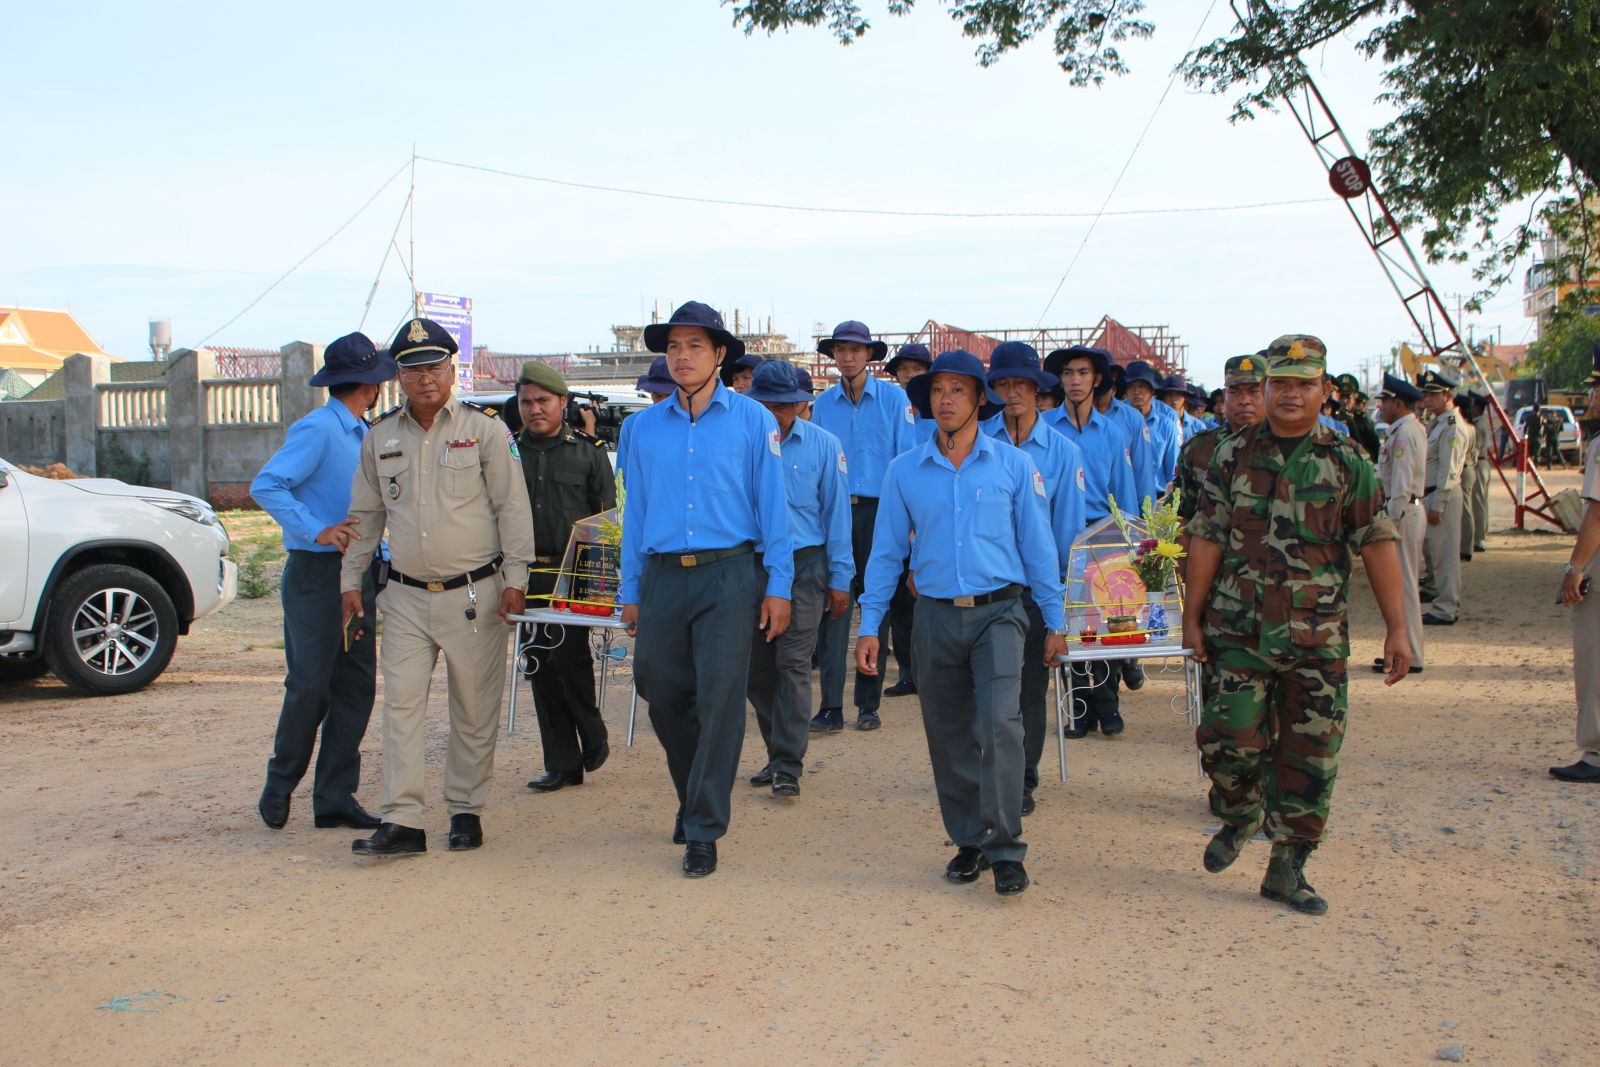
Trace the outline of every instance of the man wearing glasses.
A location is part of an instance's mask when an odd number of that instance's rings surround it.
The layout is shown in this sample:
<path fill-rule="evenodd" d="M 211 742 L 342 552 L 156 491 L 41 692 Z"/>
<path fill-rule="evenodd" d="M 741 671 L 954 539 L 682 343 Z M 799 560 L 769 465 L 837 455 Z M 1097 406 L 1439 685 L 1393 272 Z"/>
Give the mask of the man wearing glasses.
<path fill-rule="evenodd" d="M 364 856 L 425 852 L 424 749 L 428 689 L 438 655 L 443 652 L 448 670 L 450 729 L 443 790 L 450 816 L 449 849 L 468 850 L 482 845 L 480 818 L 491 780 L 506 661 L 507 615 L 520 613 L 535 543 L 527 489 L 505 425 L 483 409 L 452 397 L 456 341 L 437 323 L 421 318 L 408 320 L 390 346 L 406 401 L 377 421 L 363 441 L 350 505 L 363 537 L 350 543 L 340 572 L 345 625 L 369 627 L 360 601 L 360 580 L 381 537 L 387 532 L 393 567 L 376 603 L 385 616 L 379 661 L 385 680 L 382 824 L 370 838 L 355 840 L 351 850 Z"/>

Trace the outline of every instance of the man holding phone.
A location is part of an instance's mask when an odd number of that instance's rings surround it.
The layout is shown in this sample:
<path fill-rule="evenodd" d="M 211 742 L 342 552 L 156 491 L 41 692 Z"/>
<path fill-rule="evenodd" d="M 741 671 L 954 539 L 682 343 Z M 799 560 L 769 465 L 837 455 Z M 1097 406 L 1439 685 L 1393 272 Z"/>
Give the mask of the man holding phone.
<path fill-rule="evenodd" d="M 251 485 L 252 496 L 282 527 L 287 559 L 280 584 L 284 621 L 285 693 L 258 811 L 269 828 L 281 829 L 288 819 L 291 794 L 308 769 L 319 731 L 321 736 L 312 799 L 315 826 L 375 829 L 381 822 L 354 799 L 360 776 L 360 746 L 369 721 L 375 686 L 374 641 L 352 641 L 349 628 L 339 637 L 338 581 L 342 555 L 351 542 L 361 540 L 358 520 L 348 517 L 352 481 L 368 426 L 363 416 L 375 405 L 381 383 L 395 377 L 395 363 L 361 333 L 352 333 L 326 346 L 323 365 L 309 383 L 330 390 L 326 405 L 292 424 L 281 447 L 263 466 Z M 376 585 L 369 569 L 360 575 L 360 598 L 366 612 L 372 612 Z"/>

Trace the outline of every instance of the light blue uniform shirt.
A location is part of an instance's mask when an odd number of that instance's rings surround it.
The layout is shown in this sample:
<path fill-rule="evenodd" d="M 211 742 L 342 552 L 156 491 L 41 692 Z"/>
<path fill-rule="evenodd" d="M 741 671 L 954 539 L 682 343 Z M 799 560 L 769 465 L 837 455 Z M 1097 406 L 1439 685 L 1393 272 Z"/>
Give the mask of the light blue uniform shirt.
<path fill-rule="evenodd" d="M 924 418 L 917 416 L 912 428 L 912 447 L 917 447 L 933 439 L 938 429 L 936 420 L 931 418 Z"/>
<path fill-rule="evenodd" d="M 1108 495 L 1114 495 L 1119 503 L 1119 510 L 1129 514 L 1137 514 L 1140 506 L 1131 457 L 1122 430 L 1099 412 L 1093 411 L 1080 431 L 1067 415 L 1069 408 L 1063 407 L 1047 412 L 1044 417 L 1052 428 L 1079 446 L 1086 477 L 1085 520 L 1089 524 L 1109 515 Z"/>
<path fill-rule="evenodd" d="M 315 537 L 324 529 L 349 517 L 352 487 L 359 460 L 361 444 L 368 428 L 365 422 L 353 415 L 341 400 L 330 398 L 324 406 L 290 425 L 281 448 L 267 460 L 251 484 L 250 494 L 282 528 L 285 549 L 318 552 L 339 552 L 337 546 L 316 544 Z"/>
<path fill-rule="evenodd" d="M 783 463 L 775 418 L 764 407 L 718 383 L 706 409 L 692 422 L 676 396 L 629 416 L 628 423 L 638 422 L 632 433 L 649 443 L 627 450 L 624 484 L 626 489 L 619 603 L 638 604 L 644 565 L 651 554 L 688 554 L 754 543 L 765 553 L 768 596 L 789 598 L 794 571 Z"/>
<path fill-rule="evenodd" d="M 1318 416 L 1318 423 L 1325 426 L 1339 434 L 1348 436 L 1348 428 L 1344 423 L 1334 419 L 1328 415 L 1323 413 Z"/>
<path fill-rule="evenodd" d="M 1105 414 L 1121 429 L 1127 441 L 1134 472 L 1134 481 L 1137 498 L 1132 510 L 1141 510 L 1144 497 L 1157 498 L 1166 483 L 1159 481 L 1154 451 L 1154 445 L 1143 418 L 1136 409 L 1124 401 L 1113 398 Z"/>
<path fill-rule="evenodd" d="M 865 380 L 859 404 L 853 404 L 846 398 L 842 385 L 836 382 L 813 403 L 812 421 L 839 439 L 848 463 L 847 483 L 851 496 L 878 497 L 889 462 L 918 443 L 915 433 L 916 415 L 904 390 L 896 383 L 869 376 Z"/>
<path fill-rule="evenodd" d="M 1064 435 L 1051 429 L 1042 418 L 1037 419 L 1028 436 L 1018 448 L 1031 459 L 1044 480 L 1051 525 L 1060 564 L 1064 572 L 1073 542 L 1085 525 L 1086 476 L 1079 447 Z M 983 423 L 984 432 L 1010 445 L 1011 439 L 1002 414 Z"/>
<path fill-rule="evenodd" d="M 848 592 L 854 575 L 851 517 L 846 478 L 847 465 L 838 439 L 826 430 L 802 419 L 796 419 L 789 433 L 781 442 L 793 551 L 825 544 L 829 563 L 829 588 Z"/>
<path fill-rule="evenodd" d="M 1183 442 L 1181 428 L 1174 419 L 1162 417 L 1159 411 L 1165 406 L 1152 402 L 1150 413 L 1143 418 L 1152 443 L 1157 476 L 1163 489 L 1174 480 L 1178 456 Z"/>
<path fill-rule="evenodd" d="M 1032 461 L 1022 451 L 980 432 L 971 452 L 959 470 L 931 442 L 892 461 L 884 481 L 862 595 L 861 634 L 877 634 L 908 555 L 913 533 L 918 547 L 916 582 L 919 595 L 948 599 L 987 594 L 1010 584 L 1028 584 L 1049 630 L 1064 628 L 1064 593 L 1056 547 L 1047 512 L 1047 489 Z"/>
<path fill-rule="evenodd" d="M 1183 441 L 1186 442 L 1196 434 L 1210 428 L 1209 422 L 1184 412 L 1182 416 L 1183 436 Z"/>

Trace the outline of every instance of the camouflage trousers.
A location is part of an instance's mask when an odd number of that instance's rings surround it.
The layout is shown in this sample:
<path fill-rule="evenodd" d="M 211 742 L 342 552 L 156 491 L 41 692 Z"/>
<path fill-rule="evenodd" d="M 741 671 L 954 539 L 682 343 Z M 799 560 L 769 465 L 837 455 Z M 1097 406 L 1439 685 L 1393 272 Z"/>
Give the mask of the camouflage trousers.
<path fill-rule="evenodd" d="M 1202 764 L 1211 781 L 1210 810 L 1228 825 L 1251 826 L 1261 822 L 1273 843 L 1319 843 L 1328 815 L 1346 719 L 1347 695 L 1346 661 L 1305 658 L 1286 660 L 1270 658 L 1238 645 L 1212 641 L 1203 671 L 1204 709 L 1197 735 Z"/>

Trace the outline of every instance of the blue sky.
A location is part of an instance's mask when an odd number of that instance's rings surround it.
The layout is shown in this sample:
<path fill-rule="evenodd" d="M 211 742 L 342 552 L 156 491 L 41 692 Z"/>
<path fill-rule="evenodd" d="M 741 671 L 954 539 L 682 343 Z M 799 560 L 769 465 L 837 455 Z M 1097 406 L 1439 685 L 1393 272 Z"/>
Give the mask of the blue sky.
<path fill-rule="evenodd" d="M 618 0 L 607 4 L 503 3 L 36 3 L 9 16 L 8 61 L 0 67 L 7 165 L 0 169 L 0 303 L 70 308 L 110 352 L 142 358 L 148 318 L 171 317 L 179 346 L 211 335 L 349 217 L 412 153 L 575 181 L 730 199 L 906 210 L 1093 212 L 1099 208 L 1209 3 L 1196 0 L 1151 3 L 1158 35 L 1125 49 L 1135 73 L 1099 89 L 1073 89 L 1040 43 L 983 70 L 939 4 L 896 19 L 868 0 L 876 25 L 863 41 L 843 49 L 821 30 L 747 39 L 714 0 Z M 609 325 L 638 321 L 642 308 L 694 298 L 764 316 L 792 335 L 851 317 L 884 331 L 914 329 L 930 318 L 969 328 L 1033 327 L 1084 235 L 1089 220 L 883 218 L 698 205 L 564 189 L 421 162 L 418 166 L 415 232 L 419 288 L 473 297 L 476 338 L 502 351 L 562 351 L 609 345 Z M 1107 312 L 1127 324 L 1165 323 L 1191 343 L 1191 369 L 1214 383 L 1226 358 L 1289 331 L 1320 334 L 1336 369 L 1350 369 L 1410 335 L 1403 311 L 1287 112 L 1230 127 L 1227 100 L 1173 88 L 1110 205 L 1110 211 L 1311 200 L 1306 204 L 1248 211 L 1104 218 L 1047 315 L 1046 325 L 1090 325 Z M 325 341 L 356 328 L 407 192 L 403 174 L 346 231 L 212 343 L 274 347 L 298 339 Z M 1382 120 L 1377 72 L 1336 41 L 1308 60 L 1352 137 Z M 365 329 L 381 342 L 404 314 L 408 284 L 391 258 Z M 1471 324 L 1516 343 L 1529 334 L 1519 289 L 1507 289 Z M 1433 267 L 1434 282 L 1449 302 L 1473 285 L 1464 267 Z M 1219 2 L 1207 23 L 1206 40 L 1223 31 L 1228 8 Z"/>

